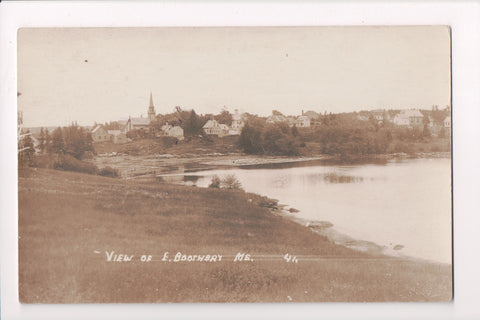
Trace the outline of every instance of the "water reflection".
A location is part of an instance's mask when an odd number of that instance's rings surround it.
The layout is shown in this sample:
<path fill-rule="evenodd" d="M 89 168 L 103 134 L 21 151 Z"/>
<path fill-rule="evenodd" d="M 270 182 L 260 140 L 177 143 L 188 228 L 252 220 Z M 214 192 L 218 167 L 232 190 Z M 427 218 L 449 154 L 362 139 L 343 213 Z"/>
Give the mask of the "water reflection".
<path fill-rule="evenodd" d="M 303 167 L 322 166 L 338 166 L 339 162 L 335 159 L 319 159 L 317 160 L 298 161 L 275 163 L 258 164 L 250 165 L 244 165 L 237 167 L 240 169 L 274 169 L 297 168 Z M 358 160 L 353 163 L 343 163 L 342 165 L 346 167 L 351 167 L 361 165 L 375 164 L 376 165 L 387 165 L 388 160 L 384 158 L 377 159 L 366 159 Z"/>
<path fill-rule="evenodd" d="M 359 165 L 328 165 L 323 161 L 312 166 L 305 163 L 295 163 L 254 166 L 221 170 L 212 170 L 180 175 L 181 183 L 195 184 L 200 187 L 208 187 L 214 174 L 221 178 L 233 174 L 241 183 L 245 190 L 277 199 L 282 203 L 300 210 L 296 215 L 301 218 L 310 221 L 327 221 L 333 223 L 335 229 L 355 238 L 374 242 L 400 253 L 441 262 L 451 262 L 451 190 L 450 159 L 409 159 L 384 163 L 371 163 Z"/>
<path fill-rule="evenodd" d="M 338 173 L 332 172 L 324 174 L 323 175 L 323 180 L 328 183 L 356 183 L 363 182 L 364 178 L 363 177 L 355 176 L 343 175 Z"/>
<path fill-rule="evenodd" d="M 201 176 L 195 175 L 184 175 L 183 177 L 183 181 L 186 182 L 192 182 L 196 183 Z"/>

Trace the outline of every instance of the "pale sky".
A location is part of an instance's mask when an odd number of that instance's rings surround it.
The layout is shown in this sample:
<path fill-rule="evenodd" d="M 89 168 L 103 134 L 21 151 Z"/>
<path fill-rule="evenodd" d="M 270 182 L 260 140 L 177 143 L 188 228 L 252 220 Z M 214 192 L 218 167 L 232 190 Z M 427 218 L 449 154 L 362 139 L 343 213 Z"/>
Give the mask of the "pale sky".
<path fill-rule="evenodd" d="M 176 105 L 202 113 L 218 113 L 224 105 L 231 111 L 235 109 L 264 116 L 276 109 L 286 114 L 299 115 L 302 109 L 333 113 L 377 109 L 400 109 L 415 108 L 430 109 L 433 104 L 443 107 L 450 104 L 450 31 L 445 26 L 422 26 L 418 27 L 260 27 L 224 28 L 106 28 L 20 29 L 18 33 L 18 91 L 22 93 L 18 98 L 18 108 L 24 112 L 24 126 L 64 126 L 73 121 L 86 125 L 146 115 L 151 91 L 157 113 L 171 113 Z"/>

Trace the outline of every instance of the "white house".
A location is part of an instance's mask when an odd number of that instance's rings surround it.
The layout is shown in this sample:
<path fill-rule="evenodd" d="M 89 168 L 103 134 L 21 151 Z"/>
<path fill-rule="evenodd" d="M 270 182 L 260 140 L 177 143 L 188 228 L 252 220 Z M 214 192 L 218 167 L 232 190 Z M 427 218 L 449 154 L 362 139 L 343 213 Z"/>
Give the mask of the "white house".
<path fill-rule="evenodd" d="M 423 115 L 419 110 L 415 109 L 410 109 L 412 110 L 404 110 L 402 111 L 394 117 L 394 124 L 400 126 L 416 127 L 422 125 L 424 116 Z"/>
<path fill-rule="evenodd" d="M 296 127 L 301 127 L 305 128 L 306 127 L 310 127 L 310 118 L 307 116 L 300 116 L 296 119 L 295 124 Z"/>
<path fill-rule="evenodd" d="M 266 121 L 267 123 L 272 124 L 286 122 L 288 121 L 287 117 L 286 117 L 282 115 L 272 115 L 268 117 Z"/>
<path fill-rule="evenodd" d="M 230 128 L 229 129 L 229 135 L 240 135 L 242 130 L 245 125 L 244 121 L 243 123 L 242 115 L 238 113 L 238 110 L 235 110 L 235 112 L 232 116 L 232 124 Z"/>
<path fill-rule="evenodd" d="M 395 125 L 400 126 L 409 126 L 410 124 L 410 123 L 409 119 L 407 115 L 403 113 L 399 113 L 394 117 L 394 121 L 393 121 Z"/>
<path fill-rule="evenodd" d="M 445 118 L 443 122 L 444 127 L 450 129 L 451 127 L 451 117 L 449 116 Z"/>
<path fill-rule="evenodd" d="M 128 142 L 126 134 L 124 133 L 120 130 L 107 130 L 107 132 L 110 136 L 110 140 L 115 144 L 121 144 L 126 143 Z"/>
<path fill-rule="evenodd" d="M 179 126 L 172 126 L 168 124 L 161 126 L 162 131 L 161 134 L 161 135 L 173 137 L 177 138 L 179 140 L 183 140 L 184 138 L 184 130 Z"/>
<path fill-rule="evenodd" d="M 111 138 L 109 133 L 100 125 L 98 125 L 91 131 L 93 141 L 96 142 L 101 142 L 110 141 Z"/>
<path fill-rule="evenodd" d="M 150 123 L 150 119 L 141 117 L 139 118 L 134 118 L 130 117 L 127 121 L 127 123 L 125 127 L 125 132 L 128 132 L 134 130 L 148 130 L 149 128 Z"/>
<path fill-rule="evenodd" d="M 229 129 L 227 125 L 223 124 L 219 124 L 218 121 L 214 120 L 208 120 L 206 124 L 203 127 L 205 134 L 209 135 L 213 135 L 224 136 L 229 134 Z"/>

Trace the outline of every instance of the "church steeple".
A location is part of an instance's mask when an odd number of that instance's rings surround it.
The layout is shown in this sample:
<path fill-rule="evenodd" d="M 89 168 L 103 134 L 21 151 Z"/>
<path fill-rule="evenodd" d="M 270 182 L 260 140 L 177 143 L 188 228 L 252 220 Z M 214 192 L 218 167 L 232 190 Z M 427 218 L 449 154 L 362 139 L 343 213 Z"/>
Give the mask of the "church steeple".
<path fill-rule="evenodd" d="M 150 94 L 150 101 L 148 111 L 148 117 L 150 121 L 153 121 L 155 118 L 155 110 L 153 102 L 152 91 Z"/>

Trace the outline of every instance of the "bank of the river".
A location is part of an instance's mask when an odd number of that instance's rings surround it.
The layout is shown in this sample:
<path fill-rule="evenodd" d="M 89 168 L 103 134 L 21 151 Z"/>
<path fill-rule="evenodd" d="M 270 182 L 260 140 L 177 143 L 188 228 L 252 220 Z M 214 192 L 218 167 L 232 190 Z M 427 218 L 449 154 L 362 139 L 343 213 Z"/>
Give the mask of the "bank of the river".
<path fill-rule="evenodd" d="M 164 182 L 180 184 L 192 184 L 189 179 L 183 179 L 183 175 L 195 174 L 195 172 L 247 167 L 248 168 L 257 168 L 283 166 L 303 166 L 323 164 L 327 165 L 346 164 L 340 157 L 322 155 L 309 157 L 265 157 L 237 154 L 211 154 L 198 157 L 182 157 L 167 155 L 159 155 L 138 157 L 118 155 L 101 157 L 97 158 L 97 165 L 101 167 L 107 165 L 119 169 L 124 177 L 150 180 L 154 177 L 161 177 Z M 290 219 L 304 226 L 308 226 L 313 231 L 328 238 L 335 243 L 357 250 L 374 254 L 386 254 L 394 256 L 405 257 L 402 243 L 395 243 L 389 246 L 376 244 L 375 242 L 362 240 L 341 232 L 328 220 L 324 225 L 306 219 L 300 218 L 301 214 L 294 214 L 280 210 L 277 214 L 283 214 Z M 417 159 L 428 159 L 449 158 L 451 153 L 434 152 L 436 153 L 423 153 L 409 154 L 401 153 L 379 155 L 357 159 L 347 164 L 383 163 L 394 160 Z"/>
<path fill-rule="evenodd" d="M 303 226 L 271 212 L 272 201 L 259 195 L 231 190 L 192 187 L 108 178 L 92 175 L 41 169 L 20 171 L 19 182 L 19 285 L 21 302 L 71 303 L 83 302 L 258 302 L 379 301 L 448 301 L 452 298 L 451 266 L 375 256 L 338 245 Z M 225 256 L 222 262 L 207 263 L 189 262 L 170 263 L 160 261 L 166 251 L 174 255 L 179 252 L 193 255 L 216 254 Z M 113 251 L 119 254 L 154 256 L 152 262 L 107 262 L 106 253 Z M 242 263 L 232 261 L 238 252 L 248 253 L 258 260 Z M 286 253 L 300 257 L 298 263 L 286 263 L 283 258 Z"/>
<path fill-rule="evenodd" d="M 327 160 L 257 165 L 247 165 L 248 171 L 237 168 L 231 168 L 161 175 L 162 181 L 203 187 L 207 187 L 214 175 L 220 176 L 235 175 L 247 191 L 269 196 L 293 207 L 291 212 L 287 210 L 286 215 L 300 224 L 305 225 L 338 243 L 359 250 L 374 253 L 381 252 L 396 256 L 409 256 L 447 263 L 451 260 L 451 243 L 449 236 L 451 228 L 450 177 L 450 161 L 438 154 L 427 157 L 382 159 L 371 159 L 367 162 L 351 164 L 341 164 Z"/>
<path fill-rule="evenodd" d="M 89 161 L 101 168 L 108 166 L 118 170 L 123 178 L 131 178 L 162 174 L 176 174 L 197 171 L 260 165 L 298 163 L 312 161 L 324 161 L 329 164 L 362 163 L 374 161 L 385 161 L 393 159 L 436 158 L 449 158 L 452 154 L 448 152 L 436 152 L 426 153 L 422 152 L 409 154 L 403 153 L 399 153 L 350 157 L 335 156 L 322 154 L 316 155 L 292 157 L 247 155 L 240 153 L 229 153 L 225 154 L 219 153 L 205 154 L 196 156 L 193 154 L 175 155 L 169 154 L 157 154 L 138 156 L 113 153 L 106 153 L 98 155 Z"/>
<path fill-rule="evenodd" d="M 338 232 L 330 221 L 313 221 L 299 217 L 298 214 L 298 210 L 283 204 L 279 204 L 276 208 L 272 209 L 272 213 L 286 218 L 309 229 L 313 232 L 329 239 L 333 243 L 346 247 L 353 250 L 366 253 L 373 256 L 382 256 L 386 255 L 395 257 L 410 258 L 395 254 L 386 250 L 386 248 L 373 242 L 354 238 L 342 233 Z"/>

